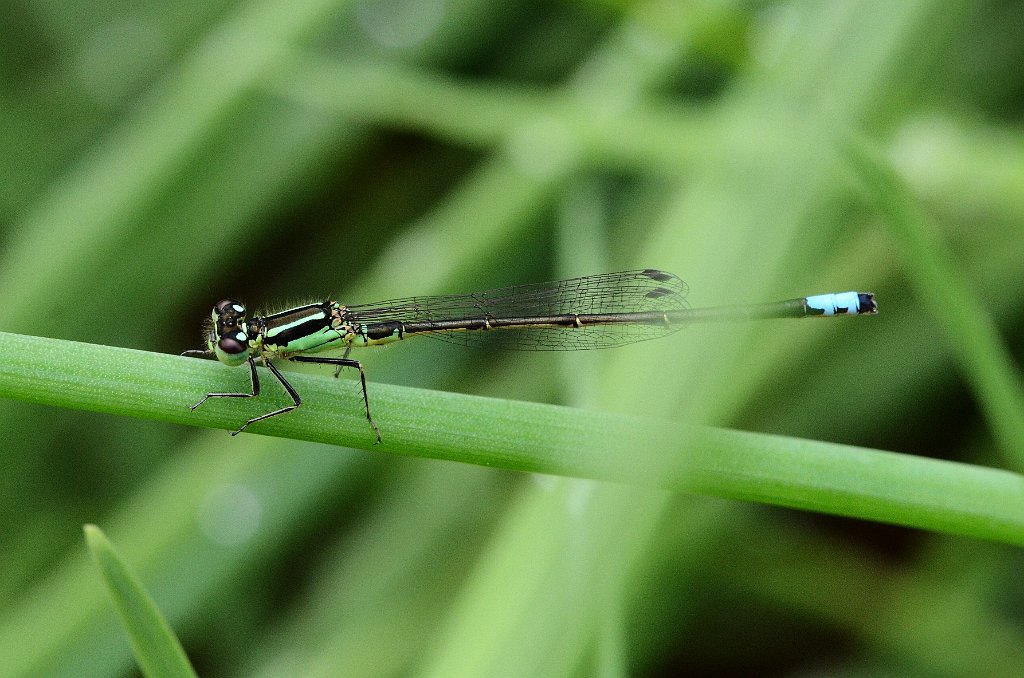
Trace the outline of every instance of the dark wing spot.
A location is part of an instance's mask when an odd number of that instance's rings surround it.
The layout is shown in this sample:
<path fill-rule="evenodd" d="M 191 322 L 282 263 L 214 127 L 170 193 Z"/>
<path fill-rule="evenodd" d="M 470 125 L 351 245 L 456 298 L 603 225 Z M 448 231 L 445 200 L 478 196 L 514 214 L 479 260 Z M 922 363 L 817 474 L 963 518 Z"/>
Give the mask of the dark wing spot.
<path fill-rule="evenodd" d="M 646 298 L 654 299 L 675 294 L 673 291 L 665 288 L 656 288 L 644 294 Z"/>
<path fill-rule="evenodd" d="M 656 269 L 646 269 L 642 271 L 642 275 L 643 275 L 657 281 L 667 281 L 675 278 L 672 275 Z"/>

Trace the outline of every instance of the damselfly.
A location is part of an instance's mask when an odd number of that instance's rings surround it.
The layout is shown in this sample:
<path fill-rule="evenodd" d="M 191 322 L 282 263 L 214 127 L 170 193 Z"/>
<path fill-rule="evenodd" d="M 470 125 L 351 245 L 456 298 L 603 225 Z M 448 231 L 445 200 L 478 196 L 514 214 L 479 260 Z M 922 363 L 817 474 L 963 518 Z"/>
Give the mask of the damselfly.
<path fill-rule="evenodd" d="M 371 414 L 363 364 L 348 357 L 353 348 L 379 345 L 422 335 L 468 346 L 481 339 L 497 347 L 519 350 L 578 350 L 616 347 L 668 335 L 693 322 L 874 314 L 878 311 L 872 294 L 853 292 L 819 295 L 769 303 L 691 309 L 686 301 L 687 286 L 678 276 L 658 270 L 645 269 L 503 288 L 468 294 L 412 297 L 349 307 L 332 300 L 297 307 L 273 314 L 246 318 L 245 306 L 231 299 L 215 304 L 207 332 L 207 349 L 186 351 L 183 355 L 213 356 L 229 366 L 250 365 L 251 393 L 208 393 L 190 409 L 194 410 L 211 398 L 251 398 L 261 394 L 256 361 L 266 366 L 289 394 L 292 404 L 247 420 L 232 436 L 252 424 L 296 409 L 303 400 L 274 364 L 275 360 L 335 365 L 336 377 L 345 366 L 358 369 L 366 417 L 380 442 L 380 430 Z M 341 353 L 340 358 L 318 355 L 331 352 Z"/>

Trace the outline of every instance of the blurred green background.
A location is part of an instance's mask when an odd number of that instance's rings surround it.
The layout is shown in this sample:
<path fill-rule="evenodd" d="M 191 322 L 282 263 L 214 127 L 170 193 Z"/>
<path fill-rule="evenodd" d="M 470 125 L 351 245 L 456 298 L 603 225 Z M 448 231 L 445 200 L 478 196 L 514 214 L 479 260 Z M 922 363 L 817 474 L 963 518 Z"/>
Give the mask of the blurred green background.
<path fill-rule="evenodd" d="M 263 311 L 329 296 L 351 304 L 416 294 L 441 294 L 631 268 L 662 267 L 689 281 L 693 306 L 777 299 L 859 287 L 879 294 L 878 318 L 689 329 L 666 340 L 620 350 L 566 355 L 494 355 L 424 340 L 364 353 L 370 383 L 385 382 L 693 421 L 1010 468 L 1024 446 L 1006 417 L 980 403 L 968 345 L 948 330 L 941 304 L 921 300 L 950 278 L 927 267 L 884 221 L 841 150 L 852 136 L 876 144 L 907 185 L 961 287 L 1019 362 L 1024 264 L 1024 6 L 1015 2 L 482 2 L 471 0 L 119 3 L 10 0 L 0 30 L 0 330 L 171 353 L 201 346 L 200 325 L 214 302 L 229 295 Z M 666 676 L 679 674 L 1024 675 L 1024 559 L 1017 548 L 757 505 L 329 447 L 3 401 L 0 405 L 0 676 L 127 676 L 138 671 L 81 539 L 82 523 L 98 523 L 142 577 L 203 676 Z M 195 383 L 195 393 L 246 386 L 243 370 L 232 385 Z"/>

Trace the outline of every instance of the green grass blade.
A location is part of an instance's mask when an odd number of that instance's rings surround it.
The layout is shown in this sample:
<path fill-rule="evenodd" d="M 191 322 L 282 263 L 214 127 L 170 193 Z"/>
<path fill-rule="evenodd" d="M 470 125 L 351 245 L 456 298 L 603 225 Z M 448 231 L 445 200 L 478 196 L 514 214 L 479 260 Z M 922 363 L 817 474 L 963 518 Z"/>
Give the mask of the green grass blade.
<path fill-rule="evenodd" d="M 823 442 L 681 424 L 677 422 L 370 383 L 371 404 L 384 435 L 381 451 L 549 474 L 598 479 L 766 503 L 1024 544 L 1024 478 L 1009 472 L 962 464 Z M 267 386 L 259 404 L 247 399 L 221 399 L 190 413 L 188 406 L 208 390 L 245 389 L 248 373 L 208 361 L 86 344 L 0 333 L 0 397 L 217 428 L 233 428 L 250 416 L 286 399 L 283 392 L 275 398 L 273 380 L 263 371 Z M 362 414 L 357 382 L 295 373 L 289 378 L 307 402 L 300 410 L 259 424 L 258 433 L 348 446 L 373 447 L 373 435 Z"/>
<path fill-rule="evenodd" d="M 100 571 L 111 597 L 114 606 L 129 636 L 135 655 L 144 675 L 148 678 L 195 678 L 195 673 L 179 642 L 168 624 L 162 616 L 155 603 L 100 529 L 94 525 L 85 525 L 84 530 L 90 552 Z"/>

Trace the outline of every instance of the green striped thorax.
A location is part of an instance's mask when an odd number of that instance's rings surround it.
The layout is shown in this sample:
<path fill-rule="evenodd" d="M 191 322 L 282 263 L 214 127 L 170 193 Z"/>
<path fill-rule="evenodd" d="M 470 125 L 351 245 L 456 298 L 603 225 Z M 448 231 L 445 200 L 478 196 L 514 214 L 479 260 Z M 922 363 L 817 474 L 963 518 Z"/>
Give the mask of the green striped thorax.
<path fill-rule="evenodd" d="M 242 303 L 232 300 L 222 300 L 214 306 L 211 315 L 213 325 L 209 332 L 207 343 L 211 352 L 223 363 L 230 366 L 239 366 L 247 360 L 254 349 L 258 349 L 259 335 L 250 339 L 245 320 L 246 310 Z"/>
<path fill-rule="evenodd" d="M 399 339 L 390 332 L 387 337 L 373 340 L 368 337 L 365 325 L 356 325 L 348 321 L 346 308 L 330 301 L 296 307 L 274 314 L 247 318 L 244 304 L 230 299 L 219 302 L 214 306 L 211 316 L 212 321 L 207 342 L 209 349 L 221 362 L 231 366 L 239 366 L 252 357 L 292 359 L 297 356 L 349 348 L 360 337 L 366 345 Z"/>

